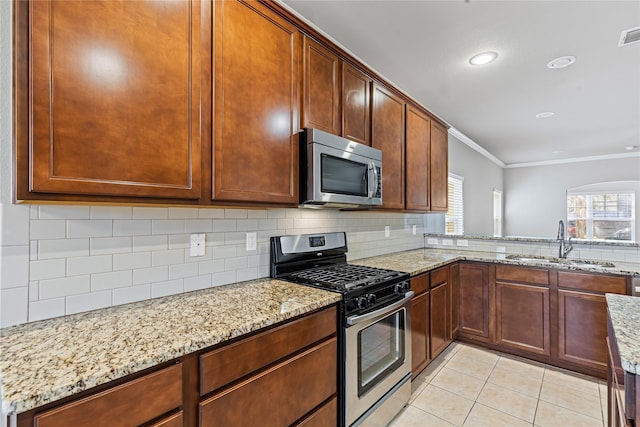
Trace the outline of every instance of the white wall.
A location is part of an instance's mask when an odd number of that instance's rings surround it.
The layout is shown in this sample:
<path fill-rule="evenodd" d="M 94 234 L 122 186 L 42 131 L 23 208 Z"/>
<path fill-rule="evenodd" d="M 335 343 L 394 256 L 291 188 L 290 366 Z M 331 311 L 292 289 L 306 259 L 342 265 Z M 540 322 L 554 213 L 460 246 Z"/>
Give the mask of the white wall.
<path fill-rule="evenodd" d="M 493 235 L 493 189 L 503 190 L 503 172 L 502 168 L 453 136 L 449 134 L 449 151 L 448 155 L 449 167 L 449 172 L 464 177 L 463 191 L 464 207 L 464 234 L 471 235 Z"/>
<path fill-rule="evenodd" d="M 505 235 L 555 238 L 559 219 L 566 219 L 566 189 L 602 182 L 619 181 L 640 181 L 640 157 L 624 158 L 571 163 L 566 164 L 504 169 L 505 197 Z M 640 195 L 636 194 L 636 228 L 640 231 L 640 217 L 638 213 L 640 202 Z"/>

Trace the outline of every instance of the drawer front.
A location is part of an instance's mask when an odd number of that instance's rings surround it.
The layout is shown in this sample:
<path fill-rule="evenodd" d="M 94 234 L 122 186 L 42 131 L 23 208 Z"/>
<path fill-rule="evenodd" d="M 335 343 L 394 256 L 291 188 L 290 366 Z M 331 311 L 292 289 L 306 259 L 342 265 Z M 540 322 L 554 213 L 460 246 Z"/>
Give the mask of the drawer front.
<path fill-rule="evenodd" d="M 425 273 L 412 278 L 411 279 L 411 288 L 415 293 L 417 295 L 429 289 L 429 274 Z"/>
<path fill-rule="evenodd" d="M 320 340 L 336 333 L 337 323 L 336 308 L 332 307 L 248 338 L 238 342 L 204 354 L 200 356 L 200 394 L 204 395 L 268 365 Z"/>
<path fill-rule="evenodd" d="M 179 412 L 154 423 L 148 427 L 183 427 L 183 411 Z"/>
<path fill-rule="evenodd" d="M 200 403 L 200 427 L 228 426 L 259 427 L 275 427 L 288 426 L 303 417 L 324 401 L 335 395 L 337 388 L 337 342 L 335 337 L 261 373 Z"/>
<path fill-rule="evenodd" d="M 443 283 L 448 282 L 449 278 L 449 267 L 443 267 L 430 272 L 430 287 L 433 288 Z"/>
<path fill-rule="evenodd" d="M 121 427 L 134 427 L 160 416 L 182 405 L 182 364 L 177 364 L 172 366 L 136 379 L 88 397 L 80 399 L 36 415 L 33 420 L 36 427 L 112 427 L 117 419 L 117 425 Z"/>
<path fill-rule="evenodd" d="M 300 423 L 299 422 L 298 427 L 325 427 L 333 425 L 337 422 L 337 398 L 333 398 Z"/>
<path fill-rule="evenodd" d="M 606 293 L 627 294 L 627 285 L 628 281 L 627 277 L 621 276 L 602 275 L 585 273 L 558 271 L 558 286 L 564 288 L 583 290 L 602 293 Z"/>
<path fill-rule="evenodd" d="M 520 282 L 544 285 L 549 285 L 549 270 L 523 267 L 515 267 L 500 265 L 496 265 L 496 279 L 499 280 L 515 282 Z"/>

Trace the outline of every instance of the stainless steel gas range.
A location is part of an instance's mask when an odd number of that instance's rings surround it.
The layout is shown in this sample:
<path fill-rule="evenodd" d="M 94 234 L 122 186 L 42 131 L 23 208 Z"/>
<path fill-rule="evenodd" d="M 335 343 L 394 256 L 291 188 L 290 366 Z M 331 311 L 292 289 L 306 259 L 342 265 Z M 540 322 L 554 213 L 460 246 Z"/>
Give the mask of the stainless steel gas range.
<path fill-rule="evenodd" d="M 410 388 L 411 370 L 410 301 L 414 294 L 410 289 L 409 274 L 390 270 L 352 265 L 346 262 L 347 245 L 345 232 L 317 234 L 279 236 L 271 238 L 271 277 L 341 293 L 343 297 L 340 305 L 339 346 L 338 363 L 339 405 L 338 426 L 385 426 L 408 402 L 411 392 Z"/>

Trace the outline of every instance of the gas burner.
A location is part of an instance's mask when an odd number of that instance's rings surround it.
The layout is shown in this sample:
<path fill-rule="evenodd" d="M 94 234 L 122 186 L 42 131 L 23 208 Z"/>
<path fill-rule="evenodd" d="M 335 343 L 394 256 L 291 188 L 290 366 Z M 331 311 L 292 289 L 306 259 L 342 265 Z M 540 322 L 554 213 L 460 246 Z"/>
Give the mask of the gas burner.
<path fill-rule="evenodd" d="M 330 266 L 305 270 L 294 273 L 288 276 L 287 279 L 295 282 L 320 286 L 324 286 L 338 290 L 347 290 L 359 287 L 372 285 L 393 279 L 402 275 L 400 272 L 370 267 L 345 264 L 339 264 Z"/>

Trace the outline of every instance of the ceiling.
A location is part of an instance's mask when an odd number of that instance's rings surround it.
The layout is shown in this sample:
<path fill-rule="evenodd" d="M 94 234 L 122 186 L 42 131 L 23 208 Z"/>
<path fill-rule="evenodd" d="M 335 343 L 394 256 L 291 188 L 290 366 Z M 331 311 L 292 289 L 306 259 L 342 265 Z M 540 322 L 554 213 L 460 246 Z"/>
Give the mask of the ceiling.
<path fill-rule="evenodd" d="M 439 1 L 369 1 L 285 0 L 285 4 L 332 38 L 361 60 L 418 101 L 465 136 L 495 157 L 497 163 L 515 166 L 531 163 L 566 161 L 577 158 L 611 156 L 638 156 L 640 143 L 640 42 L 618 48 L 621 31 L 640 26 L 640 1 L 518 1 L 453 0 Z M 498 52 L 498 60 L 483 66 L 471 66 L 468 61 L 471 56 L 484 51 Z M 548 69 L 547 64 L 551 59 L 571 54 L 577 58 L 573 65 L 562 69 Z M 536 113 L 554 111 L 555 116 L 538 120 Z M 625 146 L 637 147 L 632 151 L 626 151 Z"/>

